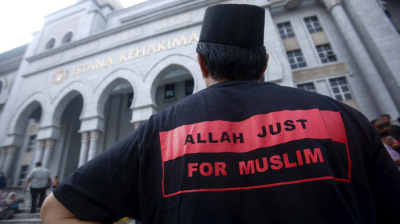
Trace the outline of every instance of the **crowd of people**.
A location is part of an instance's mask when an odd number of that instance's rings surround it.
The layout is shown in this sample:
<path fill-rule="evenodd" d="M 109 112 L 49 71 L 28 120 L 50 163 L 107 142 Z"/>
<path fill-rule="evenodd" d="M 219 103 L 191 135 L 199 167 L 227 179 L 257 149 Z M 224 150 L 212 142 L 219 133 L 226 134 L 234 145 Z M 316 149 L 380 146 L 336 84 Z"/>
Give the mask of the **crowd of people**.
<path fill-rule="evenodd" d="M 36 209 L 41 207 L 44 200 L 47 195 L 47 190 L 51 188 L 54 190 L 58 185 L 59 181 L 58 176 L 55 176 L 54 180 L 51 179 L 49 170 L 47 168 L 41 167 L 41 162 L 37 162 L 35 167 L 29 174 L 25 186 L 22 190 L 22 192 L 25 192 L 29 186 L 30 191 L 31 195 L 31 206 L 30 213 L 36 213 Z M 0 220 L 10 219 L 15 213 L 20 212 L 20 203 L 26 201 L 22 198 L 17 198 L 15 191 L 6 193 L 7 179 L 2 171 L 0 174 Z"/>
<path fill-rule="evenodd" d="M 400 171 L 400 117 L 398 117 L 396 121 L 392 121 L 390 115 L 386 114 L 382 114 L 384 115 L 381 115 L 381 119 L 375 119 L 371 121 L 371 123 L 376 129 L 379 133 L 382 141 L 389 154 L 399 169 Z"/>

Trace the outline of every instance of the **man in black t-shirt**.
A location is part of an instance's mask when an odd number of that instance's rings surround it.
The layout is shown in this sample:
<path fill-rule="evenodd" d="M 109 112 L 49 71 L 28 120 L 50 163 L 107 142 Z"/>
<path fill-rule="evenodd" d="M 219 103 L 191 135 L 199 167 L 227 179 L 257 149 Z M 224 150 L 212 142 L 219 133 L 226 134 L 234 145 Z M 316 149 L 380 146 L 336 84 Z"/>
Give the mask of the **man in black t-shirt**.
<path fill-rule="evenodd" d="M 125 216 L 140 220 L 144 223 L 212 223 L 336 223 L 399 223 L 400 174 L 384 147 L 376 131 L 362 114 L 348 106 L 327 97 L 301 90 L 258 81 L 267 67 L 268 55 L 263 45 L 264 35 L 264 8 L 247 5 L 218 5 L 206 9 L 197 50 L 199 63 L 207 88 L 152 116 L 137 129 L 121 141 L 80 168 L 48 197 L 42 209 L 42 223 L 80 223 L 87 219 L 93 223 L 111 223 Z"/>

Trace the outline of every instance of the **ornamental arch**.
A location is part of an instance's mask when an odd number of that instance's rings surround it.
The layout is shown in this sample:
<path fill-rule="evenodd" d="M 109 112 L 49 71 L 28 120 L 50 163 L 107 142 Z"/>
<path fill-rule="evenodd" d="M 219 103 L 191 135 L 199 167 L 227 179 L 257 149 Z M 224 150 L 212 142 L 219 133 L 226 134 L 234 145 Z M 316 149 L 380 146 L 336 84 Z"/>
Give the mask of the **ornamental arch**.
<path fill-rule="evenodd" d="M 99 142 L 96 154 L 100 151 L 106 150 L 107 149 L 120 140 L 133 130 L 134 130 L 134 126 L 130 122 L 132 114 L 131 107 L 134 97 L 134 91 L 131 85 L 126 79 L 118 78 L 109 84 L 108 88 L 105 89 L 103 99 L 107 99 L 106 100 L 102 109 L 104 116 L 104 130 L 99 139 Z"/>
<path fill-rule="evenodd" d="M 57 166 L 55 163 L 58 163 L 57 175 L 59 175 L 61 179 L 63 179 L 72 173 L 78 166 L 82 139 L 80 134 L 81 120 L 80 118 L 84 107 L 84 98 L 78 91 L 74 90 L 64 96 L 56 108 L 54 116 L 56 116 L 57 122 L 56 122 L 59 126 L 59 137 L 55 143 L 53 153 L 51 154 L 49 163 L 53 166 Z"/>
<path fill-rule="evenodd" d="M 97 104 L 94 106 L 96 109 L 95 114 L 87 114 L 90 116 L 94 116 L 96 114 L 100 116 L 104 116 L 105 105 L 108 97 L 118 85 L 124 83 L 125 89 L 128 85 L 132 88 L 132 92 L 134 96 L 132 100 L 132 105 L 129 106 L 133 108 L 133 105 L 136 101 L 137 95 L 139 95 L 138 90 L 139 86 L 143 86 L 142 78 L 139 73 L 133 70 L 123 68 L 125 69 L 118 69 L 114 71 L 108 75 L 100 82 L 98 86 L 95 87 L 94 94 L 92 103 L 93 102 Z M 121 88 L 123 87 L 118 87 Z"/>
<path fill-rule="evenodd" d="M 8 160 L 2 165 L 8 176 L 11 177 L 10 183 L 14 183 L 14 185 L 21 186 L 25 183 L 27 173 L 34 162 L 34 157 L 37 147 L 38 135 L 42 119 L 43 109 L 42 104 L 44 99 L 40 99 L 41 94 L 36 94 L 26 101 L 20 108 L 21 108 L 17 113 L 12 123 L 9 134 L 13 139 L 13 145 L 16 150 L 12 151 L 8 156 Z"/>
<path fill-rule="evenodd" d="M 52 100 L 51 106 L 49 109 L 50 118 L 43 122 L 43 126 L 49 127 L 46 133 L 46 146 L 44 159 L 47 166 L 54 167 L 53 175 L 58 175 L 62 180 L 70 174 L 77 168 L 80 154 L 82 137 L 80 131 L 82 123 L 82 118 L 87 106 L 88 98 L 90 98 L 92 88 L 84 82 L 80 81 L 75 81 L 66 86 L 57 93 Z"/>
<path fill-rule="evenodd" d="M 29 121 L 30 117 L 34 111 L 39 109 L 40 107 L 40 111 L 46 111 L 46 108 L 43 108 L 43 105 L 47 105 L 51 102 L 50 101 L 48 97 L 45 93 L 41 92 L 36 92 L 26 99 L 21 102 L 24 102 L 20 105 L 16 105 L 18 106 L 15 108 L 19 108 L 15 114 L 12 121 L 8 132 L 10 136 L 11 135 L 22 135 L 25 133 L 26 129 L 26 125 Z M 41 123 L 43 119 L 42 117 L 42 113 L 40 113 L 40 118 L 36 118 L 36 123 Z M 18 145 L 18 143 L 13 143 Z"/>
<path fill-rule="evenodd" d="M 122 68 L 118 68 L 106 76 L 95 88 L 94 94 L 91 102 L 97 105 L 90 106 L 91 110 L 94 106 L 96 111 L 87 112 L 86 117 L 98 117 L 98 121 L 100 124 L 98 129 L 100 132 L 97 146 L 95 154 L 97 155 L 98 153 L 107 149 L 112 145 L 121 139 L 134 129 L 134 125 L 131 123 L 133 111 L 133 108 L 137 98 L 141 95 L 140 86 L 143 86 L 143 79 L 139 72 L 132 69 Z"/>
<path fill-rule="evenodd" d="M 87 99 L 91 94 L 91 86 L 81 81 L 75 81 L 59 91 L 52 100 L 51 105 L 53 106 L 48 110 L 51 115 L 51 121 L 46 120 L 46 125 L 51 125 L 56 127 L 60 127 L 61 118 L 61 114 L 63 113 L 65 109 L 72 99 L 79 95 L 83 98 L 83 103 L 82 112 L 80 116 L 84 114 L 88 100 Z M 58 137 L 57 135 L 53 137 Z"/>
<path fill-rule="evenodd" d="M 151 83 L 150 94 L 153 104 L 156 105 L 158 112 L 175 103 L 187 96 L 192 94 L 205 87 L 204 83 L 202 82 L 200 69 L 195 58 L 190 57 L 186 55 L 177 54 L 171 55 L 163 59 L 158 63 L 155 64 L 145 78 L 145 83 Z"/>

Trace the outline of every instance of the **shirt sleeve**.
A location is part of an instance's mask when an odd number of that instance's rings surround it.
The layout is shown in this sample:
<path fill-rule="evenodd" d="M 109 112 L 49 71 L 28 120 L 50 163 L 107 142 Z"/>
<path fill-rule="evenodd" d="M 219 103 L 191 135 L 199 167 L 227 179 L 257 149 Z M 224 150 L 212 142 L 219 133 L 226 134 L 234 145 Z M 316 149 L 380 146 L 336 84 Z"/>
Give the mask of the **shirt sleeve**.
<path fill-rule="evenodd" d="M 27 178 L 30 179 L 32 179 L 33 175 L 34 169 L 29 172 L 31 173 L 29 173 Z"/>
<path fill-rule="evenodd" d="M 81 167 L 55 189 L 54 196 L 68 209 L 81 220 L 87 220 L 103 222 L 114 222 L 123 217 L 127 217 L 140 219 L 140 212 L 138 190 L 139 155 L 138 144 L 138 136 L 139 128 L 116 144 Z"/>

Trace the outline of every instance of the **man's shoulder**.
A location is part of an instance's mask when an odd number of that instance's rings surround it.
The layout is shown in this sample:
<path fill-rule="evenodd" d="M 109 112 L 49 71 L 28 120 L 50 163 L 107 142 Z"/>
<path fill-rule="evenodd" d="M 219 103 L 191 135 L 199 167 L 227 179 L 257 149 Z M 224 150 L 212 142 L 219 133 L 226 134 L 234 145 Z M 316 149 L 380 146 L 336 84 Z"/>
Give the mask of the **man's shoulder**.
<path fill-rule="evenodd" d="M 34 168 L 32 171 L 32 174 L 34 172 L 49 173 L 51 172 L 46 168 L 44 167 L 36 167 L 38 168 Z"/>

